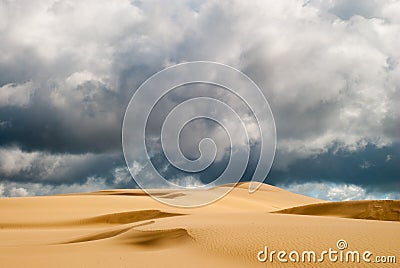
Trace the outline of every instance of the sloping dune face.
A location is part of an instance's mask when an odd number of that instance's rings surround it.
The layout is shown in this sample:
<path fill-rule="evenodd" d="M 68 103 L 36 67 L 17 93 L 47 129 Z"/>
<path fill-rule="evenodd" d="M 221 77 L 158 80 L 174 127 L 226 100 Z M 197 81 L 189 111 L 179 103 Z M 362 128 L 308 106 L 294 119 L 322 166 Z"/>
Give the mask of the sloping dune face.
<path fill-rule="evenodd" d="M 346 240 L 349 249 L 362 252 L 367 250 L 378 256 L 396 256 L 400 243 L 399 201 L 368 201 L 331 203 L 291 193 L 269 185 L 263 185 L 258 192 L 248 194 L 248 183 L 242 183 L 222 199 L 207 206 L 196 208 L 176 208 L 159 203 L 140 190 L 111 190 L 92 193 L 39 197 L 0 199 L 0 267 L 266 267 L 310 267 L 314 265 L 320 267 L 375 267 L 373 264 L 333 262 L 327 260 L 318 263 L 292 262 L 280 262 L 271 255 L 263 262 L 257 257 L 265 257 L 265 249 L 272 251 L 322 251 L 331 248 L 337 249 L 337 240 Z M 154 194 L 169 198 L 202 198 L 211 191 L 221 191 L 221 186 L 205 191 L 152 190 Z M 375 263 L 376 267 L 397 267 L 400 260 L 398 255 L 396 263 Z"/>
<path fill-rule="evenodd" d="M 400 221 L 400 201 L 388 200 L 367 200 L 363 201 L 354 201 L 338 202 L 315 204 L 302 206 L 276 211 L 276 213 L 307 215 L 330 216 L 347 218 L 392 221 Z"/>

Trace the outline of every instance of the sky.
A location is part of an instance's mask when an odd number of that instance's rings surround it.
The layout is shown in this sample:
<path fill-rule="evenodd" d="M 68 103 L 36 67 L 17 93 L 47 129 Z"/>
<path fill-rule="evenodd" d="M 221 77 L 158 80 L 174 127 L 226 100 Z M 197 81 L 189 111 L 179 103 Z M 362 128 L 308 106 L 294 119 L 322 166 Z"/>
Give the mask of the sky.
<path fill-rule="evenodd" d="M 388 0 L 230 1 L 173 1 L 40 0 L 34 1 L 0 0 L 0 196 L 8 197 L 41 195 L 115 188 L 133 188 L 137 186 L 128 171 L 122 154 L 121 131 L 125 110 L 136 89 L 151 75 L 173 64 L 197 60 L 219 62 L 234 67 L 248 76 L 259 86 L 269 103 L 275 119 L 277 135 L 277 150 L 272 168 L 265 182 L 299 193 L 329 200 L 376 199 L 400 199 L 400 64 L 400 1 Z M 226 161 L 224 153 L 217 156 L 213 170 L 196 176 L 183 175 L 167 164 L 162 154 L 155 153 L 153 160 L 172 180 L 188 186 L 208 183 L 209 178 L 221 172 Z M 187 156 L 196 158 L 195 142 L 186 139 L 193 137 L 198 141 L 201 135 L 216 134 L 217 145 L 226 148 L 225 137 L 218 125 L 199 121 L 182 136 Z M 159 105 L 159 111 L 190 97 L 189 90 L 178 90 L 168 99 Z M 236 103 L 230 95 L 220 94 L 220 98 L 228 103 Z M 204 88 L 194 87 L 193 92 L 208 92 Z M 243 182 L 251 178 L 251 173 L 244 172 Z M 250 158 L 250 168 L 256 164 L 256 158 Z M 163 117 L 154 115 L 155 121 Z"/>

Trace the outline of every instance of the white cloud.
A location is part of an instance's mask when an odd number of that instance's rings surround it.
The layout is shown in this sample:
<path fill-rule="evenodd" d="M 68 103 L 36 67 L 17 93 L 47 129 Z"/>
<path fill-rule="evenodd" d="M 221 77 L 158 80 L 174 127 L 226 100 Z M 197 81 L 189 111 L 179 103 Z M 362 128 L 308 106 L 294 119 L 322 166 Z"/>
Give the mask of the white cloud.
<path fill-rule="evenodd" d="M 29 171 L 32 167 L 35 159 L 40 158 L 38 153 L 25 153 L 20 150 L 21 149 L 15 148 L 6 149 L 1 147 L 0 152 L 0 170 L 3 174 L 11 176 L 19 173 L 20 172 L 25 172 Z"/>
<path fill-rule="evenodd" d="M 204 185 L 199 178 L 197 178 L 194 176 L 186 176 L 171 180 L 171 182 L 182 187 L 189 188 L 196 188 Z M 172 188 L 174 188 L 173 186 Z"/>
<path fill-rule="evenodd" d="M 116 168 L 115 168 L 113 173 L 114 177 L 114 181 L 113 179 L 114 184 L 118 185 L 120 184 L 124 185 L 129 183 L 132 182 L 132 178 L 129 172 L 126 167 L 118 167 Z"/>
<path fill-rule="evenodd" d="M 140 162 L 134 161 L 130 168 L 131 171 L 133 176 L 135 176 L 140 173 L 143 168 L 143 166 L 139 163 Z"/>
<path fill-rule="evenodd" d="M 382 193 L 382 192 L 367 191 L 367 190 L 359 186 L 353 184 L 337 183 L 318 183 L 311 182 L 307 183 L 295 183 L 287 185 L 278 186 L 292 192 L 313 197 L 325 200 L 332 201 L 364 200 L 389 199 L 400 199 L 400 194 L 397 192 Z"/>
<path fill-rule="evenodd" d="M 12 187 L 9 191 L 9 195 L 12 197 L 21 197 L 28 196 L 28 190 L 22 187 Z"/>
<path fill-rule="evenodd" d="M 339 185 L 335 187 L 331 187 L 328 191 L 327 196 L 330 200 L 345 200 L 343 201 L 350 200 L 355 200 L 364 199 L 366 198 L 366 194 L 364 189 L 355 185 Z"/>
<path fill-rule="evenodd" d="M 30 103 L 31 98 L 34 91 L 33 84 L 34 83 L 28 82 L 27 83 L 19 84 L 8 84 L 1 86 L 0 87 L 0 107 L 9 106 L 17 106 L 21 107 L 28 106 Z"/>
<path fill-rule="evenodd" d="M 253 18 L 264 21 L 264 31 L 257 35 L 259 46 L 244 53 L 247 57 L 243 56 L 243 63 L 248 64 L 247 71 L 256 73 L 256 79 L 262 82 L 265 91 L 272 103 L 278 128 L 279 149 L 297 154 L 307 156 L 324 152 L 334 144 L 339 144 L 343 149 L 358 150 L 367 142 L 381 146 L 390 144 L 393 140 L 384 131 L 384 120 L 394 112 L 392 94 L 397 91 L 396 86 L 399 75 L 399 70 L 386 71 L 388 58 L 399 58 L 400 54 L 393 47 L 393 35 L 400 32 L 399 25 L 385 22 L 379 19 L 369 19 L 358 17 L 345 21 L 327 16 L 323 11 L 308 12 L 304 10 L 299 12 L 299 17 L 279 18 L 274 21 L 268 15 L 264 20 L 253 13 Z M 272 44 L 266 45 L 269 39 Z M 274 44 L 278 47 L 273 50 Z"/>
<path fill-rule="evenodd" d="M 84 183 L 80 183 L 64 184 L 56 185 L 40 183 L 19 182 L 12 182 L 8 181 L 0 182 L 0 197 L 12 197 L 31 196 L 35 196 L 48 195 L 70 193 L 89 192 L 107 189 L 113 188 L 108 184 L 104 178 L 89 177 Z"/>
<path fill-rule="evenodd" d="M 31 108 L 24 117 L 29 124 L 10 115 L 10 120 L 0 122 L 1 131 L 14 130 L 17 124 L 24 131 L 3 136 L 11 140 L 8 144 L 21 144 L 34 149 L 49 145 L 48 151 L 81 150 L 78 154 L 51 154 L 40 152 L 25 152 L 15 148 L 0 150 L 0 175 L 12 177 L 36 174 L 46 180 L 65 179 L 73 170 L 83 166 L 96 155 L 87 152 L 114 152 L 120 149 L 120 131 L 123 112 L 132 91 L 152 73 L 177 62 L 192 60 L 211 60 L 229 64 L 243 71 L 257 82 L 269 100 L 275 117 L 278 130 L 278 148 L 286 158 L 276 165 L 283 170 L 289 162 L 327 152 L 333 146 L 350 151 L 360 150 L 371 144 L 381 147 L 399 141 L 400 73 L 400 35 L 399 2 L 391 0 L 272 1 L 221 1 L 211 0 L 202 2 L 166 1 L 70 1 L 41 0 L 36 2 L 10 1 L 0 4 L 0 107 Z M 26 129 L 34 133 L 42 133 L 51 138 L 51 146 L 47 139 L 28 140 Z M 116 184 L 128 181 L 123 171 L 115 169 L 114 174 Z M 257 138 L 256 127 L 251 123 L 250 136 Z M 216 140 L 223 139 L 224 135 L 216 136 Z"/>
<path fill-rule="evenodd" d="M 111 154 L 110 155 L 83 154 L 53 154 L 46 152 L 35 151 L 31 152 L 24 151 L 17 147 L 3 148 L 0 147 L 0 173 L 2 177 L 22 179 L 36 181 L 53 181 L 51 182 L 74 180 L 77 174 L 80 176 L 91 171 L 91 169 L 100 169 L 103 167 L 94 167 L 94 165 L 99 165 L 98 161 L 107 158 L 109 162 L 112 159 L 116 157 Z"/>
<path fill-rule="evenodd" d="M 155 70 L 174 62 L 196 59 L 220 61 L 242 69 L 259 84 L 271 102 L 278 128 L 279 149 L 296 154 L 300 157 L 318 154 L 335 144 L 350 150 L 360 149 L 367 142 L 382 146 L 400 138 L 388 134 L 384 124 L 398 121 L 397 105 L 400 101 L 397 86 L 400 79 L 400 53 L 396 45 L 400 42 L 400 23 L 390 11 L 399 6 L 395 1 L 309 1 L 306 6 L 303 1 L 240 1 L 224 2 L 209 0 L 194 7 L 178 1 L 167 4 L 162 1 L 148 1 L 135 5 L 127 1 L 94 1 L 90 0 L 77 2 L 41 0 L 39 4 L 23 4 L 17 1 L 3 6 L 9 15 L 4 18 L 5 31 L 2 46 L 9 57 L 0 60 L 0 64 L 15 60 L 22 49 L 34 51 L 44 73 L 32 73 L 33 82 L 46 86 L 41 91 L 43 96 L 50 96 L 46 100 L 62 114 L 63 122 L 66 126 L 82 125 L 81 133 L 72 135 L 90 139 L 91 134 L 117 128 L 122 109 L 117 99 L 110 98 L 110 92 L 116 92 L 124 72 L 143 66 Z M 19 105 L 29 103 L 28 94 L 7 93 L 8 98 L 0 98 L 10 104 Z M 144 78 L 140 73 L 129 79 L 136 87 Z"/>

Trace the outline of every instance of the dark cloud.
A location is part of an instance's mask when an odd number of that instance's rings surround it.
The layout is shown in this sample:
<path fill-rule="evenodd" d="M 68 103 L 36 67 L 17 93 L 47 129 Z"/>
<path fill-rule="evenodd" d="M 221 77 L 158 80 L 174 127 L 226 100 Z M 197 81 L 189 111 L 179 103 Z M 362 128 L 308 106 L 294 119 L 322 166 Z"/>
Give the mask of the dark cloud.
<path fill-rule="evenodd" d="M 278 141 L 277 158 L 267 181 L 276 184 L 319 182 L 333 182 L 358 185 L 367 191 L 377 187 L 382 191 L 392 191 L 398 186 L 399 113 L 400 53 L 397 46 L 400 42 L 400 3 L 393 1 L 358 0 L 310 1 L 186 1 L 64 1 L 42 0 L 38 2 L 6 1 L 0 5 L 0 184 L 1 195 L 45 194 L 73 190 L 96 189 L 96 183 L 101 187 L 133 187 L 134 183 L 128 179 L 121 153 L 121 129 L 124 112 L 130 98 L 140 84 L 157 71 L 176 63 L 192 60 L 208 60 L 221 62 L 238 68 L 255 80 L 269 100 L 276 122 Z M 198 154 L 197 141 L 213 135 L 220 150 L 213 169 L 200 174 L 182 174 L 175 168 L 166 164 L 165 156 L 154 151 L 153 162 L 171 178 L 182 183 L 185 177 L 193 184 L 210 182 L 211 178 L 221 173 L 227 161 L 225 135 L 214 123 L 196 122 L 195 127 L 184 129 L 181 145 L 186 155 L 195 159 Z M 157 109 L 165 112 L 177 103 L 196 95 L 182 91 L 170 96 Z M 248 180 L 254 170 L 259 150 L 255 142 L 253 146 L 250 164 L 242 179 Z M 237 99 L 218 93 L 220 99 L 247 114 Z M 155 116 L 153 130 L 157 130 L 163 117 Z M 197 90 L 203 97 L 208 90 Z"/>
<path fill-rule="evenodd" d="M 33 95 L 28 105 L 24 107 L 8 106 L 0 107 L 0 120 L 9 123 L 8 127 L 0 129 L 0 146 L 18 145 L 26 151 L 41 150 L 58 153 L 65 152 L 70 153 L 103 152 L 118 151 L 121 147 L 120 137 L 124 107 L 127 102 L 120 100 L 119 94 L 96 82 L 88 81 L 71 88 L 63 94 L 58 92 L 57 84 L 47 85 L 43 88 L 33 88 Z M 61 103 L 54 106 L 53 101 Z"/>
<path fill-rule="evenodd" d="M 328 151 L 319 155 L 302 159 L 295 160 L 284 169 L 273 167 L 268 178 L 268 182 L 276 185 L 283 184 L 314 182 L 330 182 L 352 184 L 358 185 L 370 191 L 377 190 L 389 192 L 393 191 L 396 192 L 400 191 L 400 183 L 399 179 L 400 169 L 400 144 L 397 143 L 391 146 L 387 146 L 380 148 L 370 144 L 366 145 L 365 148 L 351 152 L 340 149 L 336 151 L 334 146 Z M 278 152 L 276 159 L 277 162 L 285 156 Z"/>
<path fill-rule="evenodd" d="M 81 183 L 85 181 L 89 177 L 101 177 L 107 180 L 112 180 L 115 169 L 124 165 L 123 157 L 119 154 L 93 154 L 89 153 L 81 154 L 53 154 L 45 152 L 41 152 L 35 151 L 31 152 L 23 151 L 16 147 L 0 148 L 0 171 L 2 179 L 19 182 L 46 183 L 46 184 Z"/>

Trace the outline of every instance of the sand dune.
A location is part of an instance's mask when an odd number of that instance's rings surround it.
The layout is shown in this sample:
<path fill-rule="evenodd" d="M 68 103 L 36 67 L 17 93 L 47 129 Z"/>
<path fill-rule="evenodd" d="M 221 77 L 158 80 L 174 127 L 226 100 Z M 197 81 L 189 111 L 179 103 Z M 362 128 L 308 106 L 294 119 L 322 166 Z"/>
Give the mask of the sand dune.
<path fill-rule="evenodd" d="M 394 221 L 400 221 L 400 201 L 388 200 L 367 200 L 363 201 L 356 201 L 336 202 L 316 204 L 302 206 L 290 208 L 278 211 L 275 212 L 277 213 L 307 215 L 330 216 L 347 218 L 375 220 Z"/>
<path fill-rule="evenodd" d="M 164 212 L 157 210 L 142 210 L 138 211 L 131 211 L 106 214 L 94 217 L 80 219 L 76 220 L 52 221 L 28 222 L 12 222 L 6 223 L 0 222 L 0 229 L 6 228 L 10 229 L 13 228 L 37 228 L 44 227 L 42 228 L 63 227 L 78 227 L 96 225 L 105 225 L 120 224 L 133 223 L 153 219 L 176 216 L 182 215 L 183 214 L 171 213 Z"/>
<path fill-rule="evenodd" d="M 42 197 L 12 198 L 0 198 L 0 267 L 271 267 L 398 267 L 400 242 L 399 201 L 370 201 L 328 202 L 291 193 L 276 187 L 264 185 L 256 193 L 248 194 L 248 183 L 239 185 L 224 198 L 207 206 L 196 208 L 177 208 L 159 203 L 140 190 L 109 190 L 96 192 Z M 336 242 L 341 239 L 346 239 L 349 249 L 362 251 L 369 250 L 376 256 L 397 256 L 397 263 L 333 263 L 326 260 L 320 263 L 282 263 L 275 261 L 260 262 L 256 255 L 266 247 L 274 251 L 311 250 L 318 252 L 332 248 L 337 249 Z M 208 192 L 190 191 L 160 190 L 154 189 L 154 193 L 169 198 L 200 198 Z M 207 191 L 220 191 L 224 185 Z"/>

